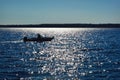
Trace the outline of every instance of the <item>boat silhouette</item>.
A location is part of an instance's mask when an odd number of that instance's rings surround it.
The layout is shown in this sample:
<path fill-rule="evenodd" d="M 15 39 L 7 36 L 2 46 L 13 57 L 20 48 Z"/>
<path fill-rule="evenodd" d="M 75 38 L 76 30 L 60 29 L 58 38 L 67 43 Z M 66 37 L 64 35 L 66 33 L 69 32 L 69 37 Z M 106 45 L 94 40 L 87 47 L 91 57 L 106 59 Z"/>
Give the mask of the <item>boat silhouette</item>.
<path fill-rule="evenodd" d="M 39 42 L 51 41 L 51 40 L 55 38 L 53 37 L 44 37 L 39 34 L 38 33 L 38 37 L 36 38 L 30 38 L 24 37 L 23 40 L 24 42 L 28 42 L 32 41 Z"/>

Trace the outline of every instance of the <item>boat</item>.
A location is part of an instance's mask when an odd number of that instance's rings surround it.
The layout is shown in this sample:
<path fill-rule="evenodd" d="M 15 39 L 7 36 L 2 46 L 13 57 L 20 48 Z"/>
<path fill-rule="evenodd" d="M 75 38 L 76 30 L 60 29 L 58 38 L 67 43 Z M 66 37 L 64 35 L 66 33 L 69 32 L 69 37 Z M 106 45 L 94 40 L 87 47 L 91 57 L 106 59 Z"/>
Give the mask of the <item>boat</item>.
<path fill-rule="evenodd" d="M 23 40 L 25 42 L 31 42 L 29 41 L 37 42 L 41 42 L 50 41 L 55 38 L 53 37 L 44 37 L 39 34 L 38 33 L 38 37 L 36 38 L 30 38 L 24 37 Z"/>

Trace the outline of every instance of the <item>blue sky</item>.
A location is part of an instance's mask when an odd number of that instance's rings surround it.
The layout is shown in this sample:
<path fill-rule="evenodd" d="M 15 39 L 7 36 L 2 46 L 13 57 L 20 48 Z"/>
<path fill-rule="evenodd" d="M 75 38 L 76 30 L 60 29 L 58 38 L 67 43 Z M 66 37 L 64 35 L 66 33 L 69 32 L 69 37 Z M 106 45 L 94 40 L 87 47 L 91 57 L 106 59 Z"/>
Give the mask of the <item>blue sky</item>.
<path fill-rule="evenodd" d="M 0 24 L 34 24 L 51 23 L 120 23 L 120 4 L 120 0 L 0 0 Z"/>

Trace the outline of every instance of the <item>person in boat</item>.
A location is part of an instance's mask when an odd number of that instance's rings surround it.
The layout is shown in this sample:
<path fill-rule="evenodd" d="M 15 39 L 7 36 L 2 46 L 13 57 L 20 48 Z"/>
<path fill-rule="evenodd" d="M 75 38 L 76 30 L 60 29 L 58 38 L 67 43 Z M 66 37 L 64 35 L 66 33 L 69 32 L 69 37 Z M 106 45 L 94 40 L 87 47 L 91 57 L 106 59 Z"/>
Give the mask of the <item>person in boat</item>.
<path fill-rule="evenodd" d="M 23 40 L 26 41 L 27 39 L 27 37 L 24 37 Z"/>
<path fill-rule="evenodd" d="M 39 34 L 37 34 L 37 38 L 30 38 L 24 37 L 23 40 L 24 42 L 29 41 L 35 41 L 40 42 L 47 41 L 51 41 L 51 40 L 55 38 L 53 37 L 44 37 Z"/>
<path fill-rule="evenodd" d="M 43 37 L 39 34 L 37 34 L 37 39 L 41 39 Z"/>

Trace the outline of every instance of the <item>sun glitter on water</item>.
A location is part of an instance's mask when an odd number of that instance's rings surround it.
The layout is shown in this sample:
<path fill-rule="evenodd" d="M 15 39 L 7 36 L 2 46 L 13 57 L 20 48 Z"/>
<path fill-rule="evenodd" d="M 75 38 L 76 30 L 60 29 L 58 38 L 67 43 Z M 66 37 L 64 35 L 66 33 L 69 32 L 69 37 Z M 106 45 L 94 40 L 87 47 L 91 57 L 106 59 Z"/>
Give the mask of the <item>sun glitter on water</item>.
<path fill-rule="evenodd" d="M 57 33 L 55 32 L 59 33 L 66 32 L 77 31 L 88 30 L 88 28 L 9 28 L 12 30 L 20 30 L 34 32 L 54 32 Z"/>

